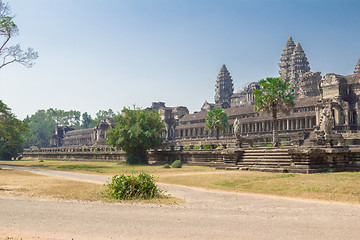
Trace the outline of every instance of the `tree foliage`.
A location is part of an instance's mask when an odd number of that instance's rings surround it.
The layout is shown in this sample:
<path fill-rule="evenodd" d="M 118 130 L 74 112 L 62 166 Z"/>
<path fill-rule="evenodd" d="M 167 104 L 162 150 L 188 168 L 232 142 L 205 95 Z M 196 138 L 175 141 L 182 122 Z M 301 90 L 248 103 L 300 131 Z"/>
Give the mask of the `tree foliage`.
<path fill-rule="evenodd" d="M 17 62 L 27 67 L 31 67 L 33 65 L 33 61 L 38 58 L 38 53 L 31 48 L 30 48 L 25 52 L 22 50 L 19 44 L 12 46 L 7 46 L 12 38 L 18 35 L 18 29 L 17 25 L 13 22 L 13 16 L 11 16 L 11 12 L 8 4 L 4 3 L 0 0 L 0 69 L 5 66 L 12 63 Z"/>
<path fill-rule="evenodd" d="M 254 110 L 261 113 L 265 112 L 272 115 L 273 127 L 273 147 L 279 147 L 278 132 L 278 123 L 277 116 L 279 112 L 287 115 L 290 114 L 291 109 L 295 106 L 294 102 L 294 98 L 290 92 L 290 88 L 291 84 L 289 82 L 285 82 L 282 78 L 267 78 L 259 81 L 260 89 L 254 90 L 255 99 L 254 106 Z"/>
<path fill-rule="evenodd" d="M 208 130 L 215 130 L 216 132 L 216 139 L 219 139 L 220 131 L 224 130 L 225 129 L 229 126 L 227 113 L 225 113 L 223 109 L 212 109 L 212 110 L 208 112 L 205 122 L 205 128 Z"/>
<path fill-rule="evenodd" d="M 36 146 L 40 148 L 49 146 L 51 136 L 55 133 L 56 126 L 70 126 L 76 129 L 80 129 L 80 120 L 81 112 L 73 110 L 67 111 L 56 109 L 51 108 L 46 110 L 39 110 L 34 114 L 24 119 L 29 124 L 30 130 L 26 137 L 25 147 Z"/>
<path fill-rule="evenodd" d="M 115 114 L 112 109 L 107 109 L 109 110 L 100 110 L 96 113 L 96 117 L 94 120 L 91 116 L 91 115 L 86 112 L 82 114 L 82 118 L 81 127 L 83 129 L 96 127 L 95 126 L 98 124 L 103 120 L 108 118 L 112 118 L 115 117 Z"/>
<path fill-rule="evenodd" d="M 159 147 L 163 141 L 162 134 L 165 133 L 164 124 L 162 123 L 158 112 L 146 110 L 124 108 L 121 114 L 114 117 L 115 123 L 116 121 L 114 128 L 108 130 L 107 134 L 108 140 L 108 144 L 123 149 L 126 153 L 127 159 L 127 163 L 132 164 L 148 164 L 147 155 L 147 150 L 153 148 Z"/>
<path fill-rule="evenodd" d="M 23 151 L 24 134 L 28 131 L 28 127 L 27 123 L 16 118 L 14 114 L 12 113 L 10 108 L 0 100 L 0 159 L 10 159 L 15 156 L 19 153 Z"/>

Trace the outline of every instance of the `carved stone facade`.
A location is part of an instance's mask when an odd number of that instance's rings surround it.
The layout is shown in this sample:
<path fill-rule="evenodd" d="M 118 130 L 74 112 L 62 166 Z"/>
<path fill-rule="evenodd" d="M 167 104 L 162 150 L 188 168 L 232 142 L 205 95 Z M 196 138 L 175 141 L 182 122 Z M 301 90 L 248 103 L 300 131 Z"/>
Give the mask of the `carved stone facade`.
<path fill-rule="evenodd" d="M 282 78 L 287 82 L 290 81 L 290 75 L 291 75 L 290 71 L 291 65 L 290 67 L 291 57 L 295 49 L 295 45 L 293 40 L 290 36 L 289 38 L 284 49 L 283 50 L 282 57 L 281 57 L 279 65 L 280 67 L 279 73 Z"/>
<path fill-rule="evenodd" d="M 106 145 L 106 131 L 111 125 L 113 121 L 112 119 L 103 119 L 96 127 L 87 129 L 75 130 L 69 127 L 57 127 L 55 134 L 51 138 L 50 142 L 50 146 L 57 147 L 80 146 Z"/>
<path fill-rule="evenodd" d="M 310 66 L 304 51 L 303 50 L 300 43 L 295 44 L 290 36 L 283 51 L 282 56 L 279 63 L 280 69 L 279 73 L 282 78 L 287 82 L 292 82 L 292 92 L 296 98 L 298 94 L 298 84 L 300 76 L 305 73 L 310 71 Z"/>
<path fill-rule="evenodd" d="M 355 74 L 360 74 L 360 57 L 354 71 Z"/>
<path fill-rule="evenodd" d="M 293 83 L 293 87 L 292 91 L 296 98 L 295 103 L 296 105 L 289 116 L 283 115 L 279 116 L 279 133 L 286 141 L 292 141 L 292 136 L 297 137 L 300 133 L 305 139 L 307 134 L 319 128 L 320 115 L 324 108 L 329 108 L 334 119 L 335 130 L 345 132 L 360 132 L 360 63 L 358 62 L 355 69 L 354 74 L 345 76 L 330 73 L 322 77 L 320 72 L 310 72 L 309 63 L 301 46 L 298 42 L 296 46 L 290 36 L 282 54 L 279 73 L 285 80 Z M 254 101 L 253 91 L 260 86 L 256 82 L 252 82 L 243 90 L 233 94 L 231 97 L 231 108 L 224 108 L 228 115 L 230 126 L 221 133 L 223 139 L 233 138 L 233 123 L 237 117 L 242 134 L 254 139 L 260 139 L 264 142 L 268 141 L 271 137 L 272 124 L 271 117 L 267 115 L 260 115 L 254 111 L 252 105 Z M 177 140 L 184 141 L 199 139 L 215 138 L 214 132 L 205 130 L 205 119 L 208 111 L 219 106 L 206 102 L 199 112 L 186 115 L 180 119 L 175 135 Z"/>
<path fill-rule="evenodd" d="M 226 67 L 227 66 L 223 65 L 217 77 L 215 91 L 215 95 L 214 99 L 216 104 L 228 103 L 230 106 L 231 101 L 231 97 L 233 94 L 233 82 L 229 72 Z"/>
<path fill-rule="evenodd" d="M 320 72 L 311 72 L 308 61 L 300 44 L 295 44 L 290 36 L 283 51 L 280 64 L 280 74 L 285 80 L 293 83 L 293 92 L 295 96 L 295 106 L 289 115 L 278 115 L 280 140 L 290 143 L 298 139 L 305 140 L 309 134 L 320 127 L 320 117 L 323 109 L 328 108 L 334 120 L 334 130 L 347 134 L 360 134 L 360 59 L 355 68 L 354 74 L 344 76 L 332 73 L 326 74 L 323 78 Z M 253 110 L 254 95 L 253 91 L 259 87 L 257 82 L 250 83 L 245 89 L 234 94 L 232 79 L 225 65 L 223 65 L 217 77 L 215 92 L 215 103 L 204 102 L 201 111 L 190 114 L 187 108 L 182 106 L 176 107 L 166 107 L 164 102 L 154 102 L 148 110 L 158 111 L 166 127 L 167 134 L 163 137 L 169 141 L 181 142 L 185 141 L 215 139 L 215 133 L 205 129 L 205 121 L 208 111 L 215 108 L 223 108 L 229 119 L 229 127 L 221 132 L 221 139 L 234 139 L 233 123 L 237 118 L 237 133 L 254 140 L 255 145 L 271 142 L 272 134 L 272 120 L 270 115 L 261 115 Z M 105 131 L 112 124 L 108 123 L 100 123 L 97 128 L 71 131 L 67 129 L 60 129 L 58 134 L 52 140 L 52 145 L 57 146 L 61 144 L 65 146 L 80 145 L 91 145 L 97 143 L 105 143 Z M 63 135 L 63 139 L 59 138 L 61 130 Z"/>
<path fill-rule="evenodd" d="M 231 107 L 236 107 L 241 106 L 250 105 L 255 101 L 255 97 L 253 93 L 253 92 L 255 89 L 259 89 L 260 85 L 256 82 L 252 82 L 243 90 L 236 93 L 231 96 Z"/>
<path fill-rule="evenodd" d="M 57 126 L 55 130 L 55 134 L 51 136 L 50 141 L 50 146 L 58 147 L 63 145 L 63 140 L 64 136 L 67 132 L 75 130 L 74 129 L 74 128 L 66 126 Z"/>
<path fill-rule="evenodd" d="M 299 79 L 301 75 L 310 71 L 309 63 L 305 54 L 300 44 L 301 43 L 297 43 L 294 50 L 293 54 L 291 55 L 289 67 L 290 73 L 290 77 L 289 81 L 292 85 L 292 90 L 295 97 L 297 97 L 298 91 L 298 85 Z"/>
<path fill-rule="evenodd" d="M 298 93 L 298 97 L 301 98 L 307 97 L 320 96 L 321 95 L 320 88 L 320 83 L 322 78 L 320 72 L 308 72 L 306 73 L 301 75 L 299 79 L 298 88 L 299 89 Z"/>
<path fill-rule="evenodd" d="M 167 140 L 174 140 L 175 138 L 175 129 L 178 125 L 179 123 L 179 119 L 181 119 L 184 115 L 189 114 L 189 112 L 187 108 L 182 106 L 174 107 L 166 107 L 164 102 L 153 102 L 151 107 L 146 109 L 149 110 L 154 111 L 158 111 L 161 119 L 165 124 L 166 136 L 163 137 Z"/>

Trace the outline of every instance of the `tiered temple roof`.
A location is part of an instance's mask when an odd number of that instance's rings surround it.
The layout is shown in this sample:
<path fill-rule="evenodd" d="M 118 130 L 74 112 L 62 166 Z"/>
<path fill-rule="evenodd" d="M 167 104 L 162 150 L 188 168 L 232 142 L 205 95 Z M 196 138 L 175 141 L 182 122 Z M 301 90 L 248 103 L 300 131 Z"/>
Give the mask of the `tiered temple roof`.
<path fill-rule="evenodd" d="M 295 48 L 295 45 L 293 39 L 290 37 L 289 37 L 285 47 L 283 50 L 282 56 L 280 60 L 281 60 L 279 64 L 280 68 L 279 73 L 280 75 L 285 81 L 289 81 L 289 75 L 290 59 L 293 52 Z"/>
<path fill-rule="evenodd" d="M 360 74 L 360 57 L 354 71 L 355 74 Z"/>
<path fill-rule="evenodd" d="M 293 86 L 297 86 L 299 79 L 300 75 L 310 71 L 310 66 L 304 51 L 303 50 L 300 44 L 301 43 L 297 43 L 293 53 L 290 60 L 290 77 L 289 81 L 293 83 Z"/>
<path fill-rule="evenodd" d="M 216 91 L 214 99 L 216 104 L 220 104 L 225 102 L 229 104 L 229 107 L 231 102 L 231 97 L 233 93 L 234 88 L 233 87 L 233 82 L 229 72 L 226 67 L 227 66 L 223 65 L 217 77 L 215 91 Z"/>

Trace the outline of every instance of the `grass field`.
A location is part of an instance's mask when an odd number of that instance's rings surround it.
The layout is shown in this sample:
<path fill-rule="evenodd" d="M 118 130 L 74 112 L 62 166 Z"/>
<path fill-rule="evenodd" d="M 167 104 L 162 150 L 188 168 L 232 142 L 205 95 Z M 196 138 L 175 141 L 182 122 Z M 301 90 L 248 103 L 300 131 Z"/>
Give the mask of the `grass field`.
<path fill-rule="evenodd" d="M 5 195 L 18 196 L 22 196 L 34 198 L 59 199 L 70 200 L 98 201 L 113 202 L 120 202 L 117 200 L 112 200 L 105 197 L 104 193 L 106 186 L 99 184 L 76 181 L 66 179 L 58 177 L 48 176 L 27 172 L 1 169 L 0 172 L 0 194 Z M 175 204 L 182 203 L 184 200 L 169 196 L 164 196 L 164 197 L 148 200 L 135 201 L 137 202 L 165 204 Z M 124 202 L 135 202 L 133 201 L 121 201 Z"/>
<path fill-rule="evenodd" d="M 273 173 L 242 171 L 222 171 L 207 167 L 195 166 L 184 166 L 178 169 L 166 169 L 161 166 L 135 166 L 119 165 L 109 162 L 83 162 L 61 161 L 49 161 L 39 162 L 39 160 L 22 160 L 20 161 L 0 161 L 0 164 L 7 164 L 50 169 L 66 171 L 72 171 L 104 175 L 112 175 L 126 173 L 131 173 L 146 172 L 158 177 L 158 182 L 203 188 L 208 189 L 237 192 L 263 194 L 290 197 L 344 202 L 355 204 L 360 204 L 360 172 L 329 173 L 311 174 Z"/>

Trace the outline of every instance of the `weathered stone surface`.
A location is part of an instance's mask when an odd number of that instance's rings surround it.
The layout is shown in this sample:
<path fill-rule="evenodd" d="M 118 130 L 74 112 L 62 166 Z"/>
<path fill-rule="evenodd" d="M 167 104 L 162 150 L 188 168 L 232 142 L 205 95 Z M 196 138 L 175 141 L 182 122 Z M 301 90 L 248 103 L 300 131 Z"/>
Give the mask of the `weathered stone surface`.
<path fill-rule="evenodd" d="M 355 74 L 360 74 L 360 57 L 354 71 Z"/>
<path fill-rule="evenodd" d="M 299 89 L 298 93 L 298 97 L 301 98 L 309 97 L 320 96 L 321 92 L 320 90 L 321 74 L 320 72 L 309 72 L 302 74 L 299 78 L 298 89 Z"/>
<path fill-rule="evenodd" d="M 230 106 L 231 101 L 231 97 L 233 93 L 234 88 L 233 87 L 233 81 L 228 70 L 227 69 L 225 65 L 223 65 L 217 77 L 215 91 L 215 95 L 214 99 L 216 104 L 226 103 Z"/>

